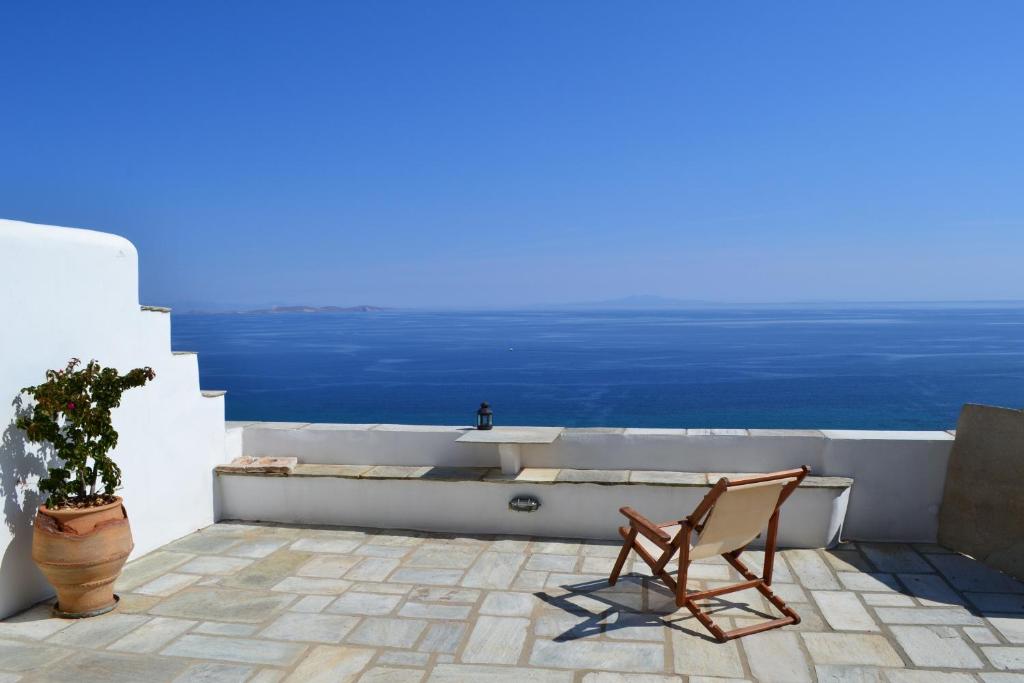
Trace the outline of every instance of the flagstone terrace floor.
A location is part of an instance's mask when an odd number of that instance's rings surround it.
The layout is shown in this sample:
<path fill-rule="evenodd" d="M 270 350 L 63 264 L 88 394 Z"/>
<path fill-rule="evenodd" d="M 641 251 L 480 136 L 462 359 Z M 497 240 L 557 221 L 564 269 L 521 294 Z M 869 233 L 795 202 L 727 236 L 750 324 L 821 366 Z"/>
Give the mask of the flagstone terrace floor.
<path fill-rule="evenodd" d="M 611 589 L 605 580 L 619 546 L 610 542 L 446 535 L 411 532 L 221 522 L 130 563 L 117 587 L 122 600 L 115 613 L 72 622 L 51 617 L 47 603 L 0 623 L 0 681 L 146 681 L 289 681 L 581 683 L 668 683 L 720 681 L 880 681 L 890 683 L 1024 682 L 1024 586 L 969 559 L 933 546 L 849 543 L 833 551 L 789 550 L 776 565 L 775 590 L 803 616 L 802 624 L 722 644 L 712 641 L 688 611 L 675 612 L 670 596 L 636 564 L 633 573 Z M 750 590 L 707 603 L 727 628 L 751 623 L 766 616 L 766 602 Z M 709 587 L 736 577 L 723 561 L 695 564 L 690 588 Z"/>

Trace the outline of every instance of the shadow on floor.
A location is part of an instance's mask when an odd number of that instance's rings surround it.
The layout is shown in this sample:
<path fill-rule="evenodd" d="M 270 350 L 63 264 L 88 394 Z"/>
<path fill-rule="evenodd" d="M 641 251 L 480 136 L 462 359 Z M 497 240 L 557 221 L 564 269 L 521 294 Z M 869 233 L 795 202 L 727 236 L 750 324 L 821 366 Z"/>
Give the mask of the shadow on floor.
<path fill-rule="evenodd" d="M 621 577 L 615 586 L 611 586 L 603 579 L 559 586 L 567 592 L 559 594 L 543 591 L 533 594 L 539 599 L 572 617 L 582 619 L 552 638 L 557 642 L 571 641 L 625 629 L 650 628 L 666 628 L 683 632 L 711 642 L 717 642 L 699 623 L 688 610 L 676 607 L 673 594 L 653 577 L 632 573 Z M 768 619 L 778 618 L 744 601 L 741 594 L 732 594 L 730 599 L 715 597 L 700 604 L 708 614 L 726 613 L 730 615 Z M 622 634 L 624 641 L 629 637 Z"/>

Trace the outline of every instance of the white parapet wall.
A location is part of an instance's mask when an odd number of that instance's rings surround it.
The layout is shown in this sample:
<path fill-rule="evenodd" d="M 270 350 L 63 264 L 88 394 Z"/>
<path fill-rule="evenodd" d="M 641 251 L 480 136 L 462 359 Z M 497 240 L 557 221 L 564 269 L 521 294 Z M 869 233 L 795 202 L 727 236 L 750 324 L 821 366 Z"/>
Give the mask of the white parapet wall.
<path fill-rule="evenodd" d="M 887 431 L 587 428 L 566 430 L 553 444 L 523 446 L 523 467 L 604 470 L 662 470 L 684 472 L 769 472 L 808 464 L 816 476 L 853 478 L 844 525 L 844 538 L 856 540 L 933 542 L 936 536 L 938 513 L 953 436 L 945 431 Z M 355 424 L 257 423 L 229 423 L 237 454 L 260 456 L 297 456 L 300 463 L 469 467 L 497 467 L 498 460 L 496 446 L 455 443 L 466 427 Z M 678 516 L 686 514 L 686 505 L 681 502 Z"/>
<path fill-rule="evenodd" d="M 123 469 L 123 497 L 130 517 L 137 556 L 215 521 L 213 466 L 224 459 L 224 398 L 206 398 L 200 393 L 196 355 L 172 353 L 170 346 L 170 313 L 165 309 L 140 307 L 138 297 L 138 258 L 134 246 L 123 238 L 105 233 L 0 220 L 0 321 L 0 431 L 0 494 L 3 498 L 4 526 L 0 528 L 0 619 L 53 593 L 31 560 L 32 520 L 40 500 L 35 484 L 45 469 L 36 446 L 25 442 L 23 433 L 14 426 L 20 388 L 43 381 L 46 369 L 63 367 L 72 356 L 124 370 L 149 365 L 156 371 L 156 379 L 145 387 L 130 390 L 113 416 L 120 438 L 114 457 Z"/>

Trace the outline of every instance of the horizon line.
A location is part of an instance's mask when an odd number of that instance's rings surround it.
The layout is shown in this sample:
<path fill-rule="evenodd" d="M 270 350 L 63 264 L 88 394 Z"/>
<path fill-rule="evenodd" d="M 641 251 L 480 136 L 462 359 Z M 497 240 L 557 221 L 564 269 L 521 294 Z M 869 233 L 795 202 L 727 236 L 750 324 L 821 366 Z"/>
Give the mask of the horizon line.
<path fill-rule="evenodd" d="M 593 310 L 683 310 L 697 308 L 773 307 L 784 306 L 882 306 L 917 305 L 924 306 L 947 305 L 1024 305 L 1024 298 L 1012 298 L 998 299 L 987 298 L 983 299 L 823 299 L 759 301 L 700 300 L 668 300 L 660 304 L 630 304 L 623 300 L 615 300 L 569 303 L 547 303 L 490 305 L 431 304 L 420 305 L 361 304 L 297 304 L 287 303 L 239 307 L 226 304 L 208 304 L 202 307 L 181 306 L 181 313 L 194 314 L 210 314 L 225 313 L 250 314 L 270 312 L 275 308 L 291 308 L 302 307 L 315 309 L 336 308 L 358 309 L 364 307 L 380 309 L 384 312 L 396 311 L 510 311 L 545 310 L 551 311 L 588 309 Z M 303 311 L 282 311 L 299 313 Z"/>

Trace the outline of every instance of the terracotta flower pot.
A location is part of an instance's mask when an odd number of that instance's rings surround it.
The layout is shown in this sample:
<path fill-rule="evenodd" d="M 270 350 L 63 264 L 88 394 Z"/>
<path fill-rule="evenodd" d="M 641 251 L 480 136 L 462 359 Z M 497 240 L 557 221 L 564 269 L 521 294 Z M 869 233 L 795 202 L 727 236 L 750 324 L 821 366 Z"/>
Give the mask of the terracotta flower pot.
<path fill-rule="evenodd" d="M 43 505 L 39 507 L 34 526 L 32 557 L 43 573 L 56 590 L 58 597 L 54 610 L 59 615 L 73 618 L 93 616 L 110 611 L 116 606 L 117 600 L 113 593 L 113 587 L 133 547 L 130 525 L 121 498 L 117 497 L 112 503 L 91 508 L 52 510 Z"/>

